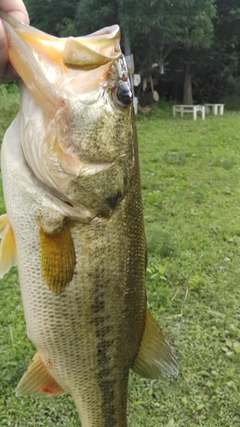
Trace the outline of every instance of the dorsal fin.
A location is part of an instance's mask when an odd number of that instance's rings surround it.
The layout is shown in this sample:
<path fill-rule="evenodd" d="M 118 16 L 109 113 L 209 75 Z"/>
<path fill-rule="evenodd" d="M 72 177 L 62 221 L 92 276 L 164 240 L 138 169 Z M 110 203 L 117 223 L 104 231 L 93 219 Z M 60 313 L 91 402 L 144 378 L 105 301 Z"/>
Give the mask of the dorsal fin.
<path fill-rule="evenodd" d="M 172 376 L 176 376 L 178 373 L 178 365 L 177 360 L 169 345 L 165 340 L 161 330 L 148 309 L 146 309 L 146 324 L 138 355 L 132 367 L 133 371 L 144 377 L 151 378 L 158 378 L 162 375 L 167 377 Z"/>
<path fill-rule="evenodd" d="M 0 234 L 2 239 L 0 245 L 0 278 L 2 278 L 9 270 L 12 266 L 16 265 L 16 258 L 17 260 L 16 252 L 16 248 L 15 239 L 11 224 L 9 222 L 6 214 L 3 214 L 0 218 Z"/>

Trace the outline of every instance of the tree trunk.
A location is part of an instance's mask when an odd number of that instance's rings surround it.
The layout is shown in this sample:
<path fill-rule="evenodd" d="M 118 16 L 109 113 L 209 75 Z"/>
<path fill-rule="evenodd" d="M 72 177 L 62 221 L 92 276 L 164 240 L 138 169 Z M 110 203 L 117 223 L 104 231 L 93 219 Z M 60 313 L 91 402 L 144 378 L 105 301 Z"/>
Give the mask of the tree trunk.
<path fill-rule="evenodd" d="M 191 105 L 193 104 L 192 85 L 192 77 L 190 64 L 188 61 L 185 66 L 184 86 L 183 103 L 185 105 Z"/>
<path fill-rule="evenodd" d="M 123 33 L 124 51 L 125 56 L 127 56 L 131 55 L 131 47 L 129 35 L 129 31 L 127 30 L 126 29 Z M 134 97 L 134 86 L 133 79 L 133 75 L 132 73 L 129 77 L 131 85 L 133 97 Z"/>
<path fill-rule="evenodd" d="M 124 48 L 124 52 L 125 56 L 130 55 L 131 53 L 131 48 L 129 34 L 128 30 L 122 30 L 123 36 Z"/>

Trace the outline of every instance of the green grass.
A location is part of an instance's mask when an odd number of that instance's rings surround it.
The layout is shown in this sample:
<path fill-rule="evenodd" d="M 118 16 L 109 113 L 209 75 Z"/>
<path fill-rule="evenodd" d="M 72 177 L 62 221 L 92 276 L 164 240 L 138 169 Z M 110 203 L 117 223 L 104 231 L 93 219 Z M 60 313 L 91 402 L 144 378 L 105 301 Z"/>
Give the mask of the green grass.
<path fill-rule="evenodd" d="M 147 285 L 149 305 L 154 316 L 161 325 L 167 338 L 176 351 L 180 364 L 180 376 L 175 380 L 145 380 L 131 373 L 129 387 L 129 427 L 231 427 L 240 425 L 240 405 L 239 401 L 240 375 L 240 170 L 240 113 L 228 112 L 222 117 L 208 116 L 204 122 L 200 118 L 195 122 L 190 118 L 173 118 L 169 107 L 164 109 L 158 108 L 152 117 L 138 116 L 138 131 L 145 221 L 148 240 L 149 262 L 147 273 Z M 15 427 L 42 426 L 77 427 L 79 423 L 75 408 L 69 396 L 52 399 L 32 398 L 15 398 L 14 390 L 35 351 L 26 338 L 22 307 L 16 273 L 13 269 L 1 282 L 0 322 L 1 326 L 0 341 L 0 425 Z M 0 110 L 0 121 L 4 120 Z"/>

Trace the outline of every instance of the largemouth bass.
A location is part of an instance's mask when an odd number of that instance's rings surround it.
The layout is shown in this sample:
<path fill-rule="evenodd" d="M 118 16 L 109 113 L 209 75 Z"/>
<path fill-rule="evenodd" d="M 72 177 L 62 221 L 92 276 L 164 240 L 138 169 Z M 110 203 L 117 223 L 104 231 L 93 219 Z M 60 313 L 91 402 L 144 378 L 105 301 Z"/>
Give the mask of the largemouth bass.
<path fill-rule="evenodd" d="M 1 12 L 9 46 L 9 59 L 22 79 L 20 111 L 4 136 L 1 155 L 2 179 L 7 213 L 0 218 L 2 237 L 0 252 L 0 272 L 2 277 L 12 265 L 17 264 L 28 337 L 37 348 L 37 353 L 17 387 L 17 395 L 46 395 L 55 396 L 65 392 L 71 394 L 79 413 L 82 427 L 127 427 L 127 387 L 130 368 L 144 377 L 157 378 L 161 375 L 176 375 L 178 370 L 176 358 L 147 308 L 145 284 L 146 250 L 140 182 L 137 140 L 131 90 L 126 64 L 120 48 L 120 32 L 118 26 L 109 27 L 85 37 L 56 38 L 21 23 Z"/>

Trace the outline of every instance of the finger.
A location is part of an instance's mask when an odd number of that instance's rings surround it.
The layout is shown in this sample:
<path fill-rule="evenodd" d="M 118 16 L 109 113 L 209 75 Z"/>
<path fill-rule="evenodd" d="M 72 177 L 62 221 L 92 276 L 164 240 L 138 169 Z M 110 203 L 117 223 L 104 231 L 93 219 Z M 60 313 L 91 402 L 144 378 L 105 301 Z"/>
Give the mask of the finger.
<path fill-rule="evenodd" d="M 2 10 L 4 12 L 9 13 L 16 17 L 18 19 L 27 24 L 29 24 L 29 20 L 28 13 L 24 4 L 21 0 L 0 0 L 0 10 Z"/>
<path fill-rule="evenodd" d="M 26 24 L 29 24 L 29 18 L 28 13 L 24 4 L 21 0 L 0 0 L 0 10 L 1 10 L 8 13 Z M 3 25 L 0 19 L 0 77 L 4 74 L 8 59 L 7 50 L 7 41 Z"/>

